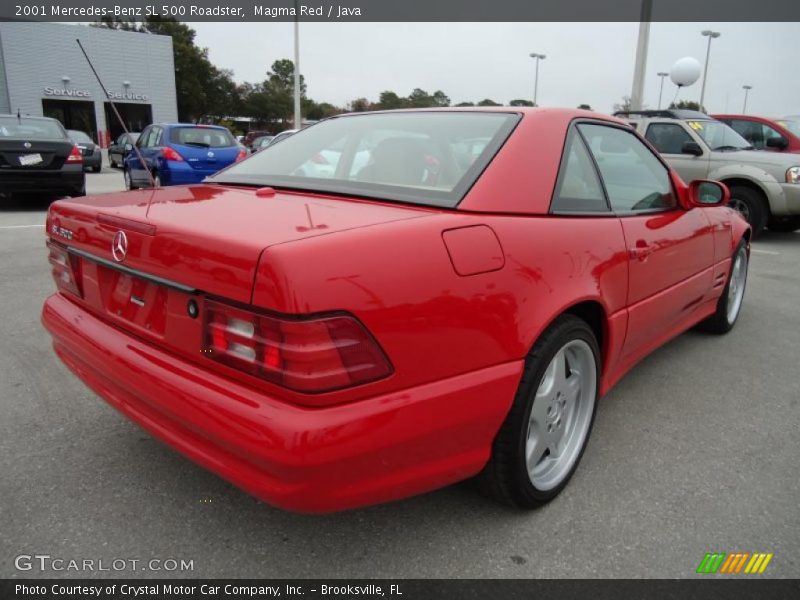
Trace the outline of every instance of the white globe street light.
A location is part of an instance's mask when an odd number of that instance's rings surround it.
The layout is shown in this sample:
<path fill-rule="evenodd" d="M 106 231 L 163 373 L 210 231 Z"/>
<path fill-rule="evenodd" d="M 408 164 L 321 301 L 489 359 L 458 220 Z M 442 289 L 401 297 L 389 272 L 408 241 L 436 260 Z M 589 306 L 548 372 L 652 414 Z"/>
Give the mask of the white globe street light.
<path fill-rule="evenodd" d="M 706 82 L 710 53 L 711 40 L 720 37 L 721 33 L 708 30 L 702 30 L 701 35 L 708 37 L 708 41 L 706 59 L 704 67 L 703 80 L 701 87 L 700 106 L 700 111 L 704 110 L 704 98 Z"/>
<path fill-rule="evenodd" d="M 547 58 L 545 54 L 534 53 L 530 53 L 529 56 L 535 59 L 536 63 L 535 70 L 535 78 L 534 95 L 533 100 L 534 106 L 538 106 L 537 102 L 538 90 L 538 82 L 539 64 L 540 60 Z"/>

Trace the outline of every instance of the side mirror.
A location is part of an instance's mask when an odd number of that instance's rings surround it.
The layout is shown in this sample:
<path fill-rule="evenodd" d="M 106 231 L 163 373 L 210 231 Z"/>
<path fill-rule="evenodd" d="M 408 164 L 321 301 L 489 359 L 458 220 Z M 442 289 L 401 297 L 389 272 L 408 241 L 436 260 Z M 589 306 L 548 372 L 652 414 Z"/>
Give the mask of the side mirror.
<path fill-rule="evenodd" d="M 689 186 L 689 196 L 692 206 L 699 207 L 705 207 L 722 206 L 727 205 L 730 198 L 730 192 L 727 186 L 721 182 L 709 180 L 693 180 Z"/>
<path fill-rule="evenodd" d="M 681 152 L 683 154 L 687 154 L 695 156 L 701 156 L 703 153 L 703 151 L 699 144 L 693 141 L 687 141 L 682 145 Z"/>
<path fill-rule="evenodd" d="M 772 148 L 776 148 L 782 150 L 786 149 L 788 147 L 789 143 L 787 139 L 783 137 L 771 137 L 766 140 L 766 146 Z"/>
<path fill-rule="evenodd" d="M 127 153 L 128 152 L 132 151 L 133 147 L 131 143 L 127 143 L 124 145 L 124 149 Z"/>

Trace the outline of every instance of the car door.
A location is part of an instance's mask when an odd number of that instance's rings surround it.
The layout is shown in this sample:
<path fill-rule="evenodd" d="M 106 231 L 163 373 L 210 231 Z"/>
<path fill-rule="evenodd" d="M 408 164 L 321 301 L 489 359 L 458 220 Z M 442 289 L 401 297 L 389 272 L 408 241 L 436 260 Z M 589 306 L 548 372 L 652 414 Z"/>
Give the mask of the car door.
<path fill-rule="evenodd" d="M 642 355 L 675 333 L 707 298 L 712 288 L 714 253 L 714 240 L 712 227 L 703 209 L 693 208 L 688 210 L 681 207 L 668 167 L 630 130 L 612 125 L 584 123 L 578 126 L 595 160 L 611 208 L 620 219 L 628 251 L 629 281 L 627 302 L 629 318 L 628 330 L 622 353 L 623 357 Z"/>
<path fill-rule="evenodd" d="M 136 185 L 141 185 L 149 180 L 140 159 L 140 155 L 144 157 L 153 127 L 146 127 L 135 144 L 139 152 L 132 150 L 125 157 L 125 164 L 130 173 L 131 179 Z"/>
<path fill-rule="evenodd" d="M 699 136 L 694 137 L 681 123 L 654 122 L 649 124 L 644 134 L 646 139 L 658 150 L 669 164 L 681 177 L 686 182 L 707 177 L 710 164 L 710 152 Z M 691 154 L 687 154 L 682 151 L 685 142 L 696 142 L 702 150 L 702 155 L 696 156 Z"/>

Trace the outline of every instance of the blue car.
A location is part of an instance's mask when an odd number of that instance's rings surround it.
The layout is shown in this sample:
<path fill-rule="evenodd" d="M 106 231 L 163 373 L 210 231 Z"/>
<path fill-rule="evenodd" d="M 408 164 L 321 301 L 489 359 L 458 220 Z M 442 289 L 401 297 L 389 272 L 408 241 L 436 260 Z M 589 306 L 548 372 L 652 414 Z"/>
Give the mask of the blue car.
<path fill-rule="evenodd" d="M 228 129 L 220 126 L 185 124 L 153 124 L 146 127 L 139 137 L 136 143 L 139 153 L 130 150 L 125 156 L 123 166 L 125 183 L 127 190 L 151 186 L 150 179 L 139 157 L 140 153 L 152 173 L 157 187 L 164 186 L 199 183 L 206 177 L 233 163 L 246 157 L 246 151 L 235 139 Z"/>

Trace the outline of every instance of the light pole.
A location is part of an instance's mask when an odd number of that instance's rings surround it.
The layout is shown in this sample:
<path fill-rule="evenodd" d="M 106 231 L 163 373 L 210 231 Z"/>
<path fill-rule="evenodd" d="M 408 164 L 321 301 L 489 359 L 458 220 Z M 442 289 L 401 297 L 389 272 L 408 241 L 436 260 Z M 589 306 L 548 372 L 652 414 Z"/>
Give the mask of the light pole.
<path fill-rule="evenodd" d="M 743 114 L 746 114 L 747 106 L 748 94 L 752 87 L 751 85 L 743 85 L 743 89 L 745 90 L 744 102 L 743 107 Z"/>
<path fill-rule="evenodd" d="M 658 104 L 658 108 L 660 111 L 661 107 L 663 90 L 664 82 L 664 78 L 669 75 L 669 73 L 663 72 L 659 72 L 656 74 L 660 77 L 661 81 L 660 84 L 660 88 Z"/>
<path fill-rule="evenodd" d="M 538 88 L 538 79 L 539 65 L 539 61 L 545 59 L 547 55 L 536 53 L 530 53 L 530 57 L 535 59 L 536 63 L 535 70 L 535 76 L 534 95 L 533 100 L 534 106 L 538 106 L 537 102 Z"/>
<path fill-rule="evenodd" d="M 302 125 L 301 108 L 300 64 L 299 66 L 299 19 L 298 0 L 295 0 L 295 6 L 294 39 L 294 128 L 300 130 Z"/>
<path fill-rule="evenodd" d="M 704 67 L 703 80 L 701 88 L 700 107 L 701 111 L 705 110 L 704 105 L 704 98 L 710 52 L 711 40 L 720 37 L 721 33 L 708 30 L 702 30 L 701 35 L 708 37 L 708 41 L 706 59 Z"/>
<path fill-rule="evenodd" d="M 630 109 L 635 111 L 643 109 L 643 93 L 649 42 L 649 34 L 653 0 L 642 0 L 641 12 L 635 58 L 634 72 L 632 88 L 630 99 Z"/>

